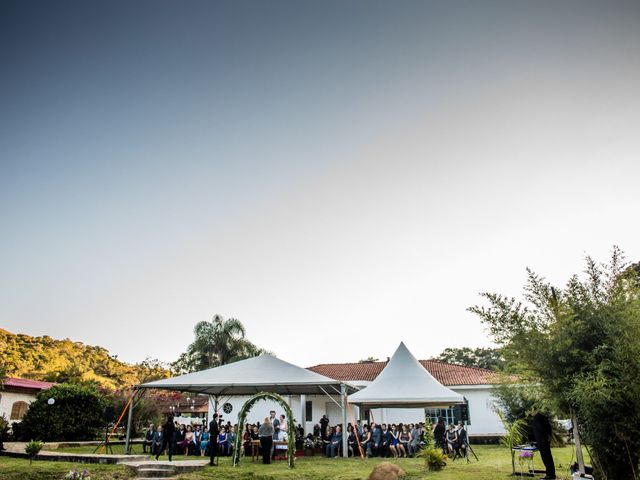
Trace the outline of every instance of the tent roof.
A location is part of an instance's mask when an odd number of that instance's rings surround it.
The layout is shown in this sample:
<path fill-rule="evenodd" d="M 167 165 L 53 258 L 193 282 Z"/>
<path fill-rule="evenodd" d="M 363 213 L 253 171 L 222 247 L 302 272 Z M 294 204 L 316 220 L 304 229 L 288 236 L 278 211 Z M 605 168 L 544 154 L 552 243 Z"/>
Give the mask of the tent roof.
<path fill-rule="evenodd" d="M 141 384 L 138 388 L 175 390 L 186 392 L 202 393 L 212 395 L 251 395 L 263 391 L 285 395 L 320 394 L 328 393 L 332 394 L 339 393 L 341 384 L 346 384 L 348 393 L 357 392 L 357 388 L 349 384 L 335 380 L 289 363 L 270 355 L 260 355 L 260 356 L 205 370 L 175 377 Z"/>
<path fill-rule="evenodd" d="M 370 385 L 349 397 L 349 403 L 375 408 L 380 407 L 443 407 L 465 402 L 463 396 L 454 392 L 440 383 L 420 364 L 403 343 L 400 344 L 395 353 L 384 369 Z"/>

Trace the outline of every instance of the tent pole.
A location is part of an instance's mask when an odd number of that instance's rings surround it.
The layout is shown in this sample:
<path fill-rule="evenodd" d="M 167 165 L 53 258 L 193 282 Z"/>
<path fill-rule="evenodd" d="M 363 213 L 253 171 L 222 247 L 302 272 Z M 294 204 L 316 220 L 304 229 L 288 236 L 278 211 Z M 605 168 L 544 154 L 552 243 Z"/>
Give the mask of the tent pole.
<path fill-rule="evenodd" d="M 303 437 L 306 437 L 306 395 L 301 393 L 300 398 L 300 409 L 301 407 L 300 414 L 301 414 L 300 421 L 300 425 L 302 426 L 303 432 Z"/>
<path fill-rule="evenodd" d="M 134 387 L 134 391 L 132 400 L 130 403 L 128 415 L 127 425 L 127 429 L 125 447 L 125 454 L 128 455 L 130 454 L 130 441 L 132 422 L 135 396 L 137 395 L 138 391 Z"/>
<path fill-rule="evenodd" d="M 343 457 L 348 458 L 348 444 L 347 421 L 347 397 L 346 386 L 343 384 L 340 385 L 341 396 L 342 418 L 342 447 Z"/>

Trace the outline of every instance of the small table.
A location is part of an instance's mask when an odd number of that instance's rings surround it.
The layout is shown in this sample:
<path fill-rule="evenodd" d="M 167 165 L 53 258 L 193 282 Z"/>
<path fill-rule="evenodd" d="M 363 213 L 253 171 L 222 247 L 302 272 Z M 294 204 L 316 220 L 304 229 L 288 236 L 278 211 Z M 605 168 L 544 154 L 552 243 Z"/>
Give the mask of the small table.
<path fill-rule="evenodd" d="M 522 466 L 524 462 L 521 462 L 519 457 L 519 462 L 521 467 L 520 476 L 534 476 L 538 473 L 544 473 L 547 471 L 535 470 L 533 461 L 535 452 L 539 451 L 538 450 L 537 446 L 525 444 L 526 445 L 518 445 L 513 447 L 512 450 L 515 454 L 518 452 L 531 452 L 531 457 L 527 458 L 526 462 L 529 471 L 525 474 L 522 470 Z M 514 464 L 512 474 L 516 476 L 515 468 Z"/>

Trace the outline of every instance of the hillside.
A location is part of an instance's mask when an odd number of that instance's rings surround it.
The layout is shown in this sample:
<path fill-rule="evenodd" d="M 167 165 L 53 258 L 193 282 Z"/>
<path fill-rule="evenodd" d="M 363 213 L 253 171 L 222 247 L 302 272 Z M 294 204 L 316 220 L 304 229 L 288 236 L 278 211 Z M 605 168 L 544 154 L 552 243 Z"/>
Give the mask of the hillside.
<path fill-rule="evenodd" d="M 80 342 L 74 342 L 68 339 L 57 340 L 47 336 L 37 337 L 21 334 L 16 334 L 0 329 L 0 360 L 7 376 L 58 382 L 68 381 L 77 382 L 96 382 L 101 386 L 111 390 L 128 386 L 159 378 L 167 377 L 170 373 L 158 362 L 152 359 L 133 365 L 122 362 L 111 356 L 104 347 L 86 345 Z"/>

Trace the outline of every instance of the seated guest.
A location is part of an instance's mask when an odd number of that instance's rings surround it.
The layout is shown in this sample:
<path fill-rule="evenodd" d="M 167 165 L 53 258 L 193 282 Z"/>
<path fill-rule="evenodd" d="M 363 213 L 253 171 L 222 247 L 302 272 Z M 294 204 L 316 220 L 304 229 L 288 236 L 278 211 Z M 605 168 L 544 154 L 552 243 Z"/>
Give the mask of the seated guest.
<path fill-rule="evenodd" d="M 464 425 L 464 422 L 460 421 L 457 432 L 458 438 L 457 444 L 453 447 L 461 449 L 463 456 L 466 456 L 466 450 L 468 443 L 468 437 L 467 432 Z"/>
<path fill-rule="evenodd" d="M 449 424 L 448 430 L 447 431 L 445 437 L 447 444 L 447 448 L 449 453 L 453 453 L 456 447 L 458 440 L 458 435 L 455 429 L 453 424 Z"/>
<path fill-rule="evenodd" d="M 337 452 L 339 453 L 340 447 L 342 440 L 341 426 L 337 425 L 335 428 L 335 431 L 326 447 L 326 456 L 330 458 L 335 457 Z"/>
<path fill-rule="evenodd" d="M 193 444 L 189 446 L 190 452 L 190 454 L 197 455 L 199 451 L 200 447 L 200 443 L 202 434 L 202 429 L 201 425 L 196 425 L 194 432 L 193 439 Z"/>
<path fill-rule="evenodd" d="M 191 425 L 189 425 L 186 429 L 183 440 L 179 441 L 178 446 L 183 450 L 184 454 L 184 455 L 188 455 L 190 446 L 193 442 L 194 435 L 193 432 Z"/>
<path fill-rule="evenodd" d="M 363 425 L 363 435 L 360 443 L 361 447 L 365 452 L 366 456 L 369 457 L 373 456 L 371 445 L 372 444 L 371 433 L 368 425 Z"/>
<path fill-rule="evenodd" d="M 231 426 L 229 431 L 228 434 L 229 448 L 230 454 L 232 453 L 235 447 L 236 437 L 236 431 L 235 426 Z"/>
<path fill-rule="evenodd" d="M 382 452 L 381 445 L 382 447 L 382 430 L 379 424 L 372 423 L 372 433 L 371 431 L 372 442 L 371 449 L 374 456 L 379 456 Z"/>
<path fill-rule="evenodd" d="M 407 457 L 410 451 L 410 444 L 412 439 L 409 431 L 407 425 L 403 425 L 399 428 L 397 437 L 398 441 L 398 451 L 399 455 Z"/>
<path fill-rule="evenodd" d="M 331 439 L 333 435 L 333 428 L 330 426 L 328 424 L 321 438 L 322 440 L 323 447 L 326 451 L 331 441 Z"/>
<path fill-rule="evenodd" d="M 207 427 L 205 426 L 202 433 L 200 437 L 200 446 L 199 444 L 200 452 L 201 456 L 205 456 L 210 442 L 210 435 Z"/>
<path fill-rule="evenodd" d="M 391 425 L 388 426 L 382 423 L 382 442 L 380 450 L 380 456 L 386 457 L 390 452 L 394 458 L 397 458 L 398 452 L 396 448 L 395 439 Z"/>
<path fill-rule="evenodd" d="M 349 423 L 347 427 L 347 438 L 348 452 L 348 456 L 354 456 L 356 451 L 357 446 L 357 442 L 355 433 L 353 427 L 351 423 Z"/>
<path fill-rule="evenodd" d="M 162 425 L 159 425 L 157 429 L 155 430 L 152 442 L 152 444 L 151 448 L 152 454 L 157 455 L 160 451 L 162 446 L 163 440 L 163 429 Z"/>
<path fill-rule="evenodd" d="M 420 447 L 420 443 L 421 435 L 420 426 L 418 424 L 412 425 L 411 432 L 411 441 L 409 445 L 410 449 L 410 455 L 415 455 L 418 451 Z"/>
<path fill-rule="evenodd" d="M 146 431 L 145 436 L 143 443 L 143 453 L 146 453 L 147 446 L 149 446 L 151 455 L 152 454 L 154 454 L 153 447 L 153 439 L 155 432 L 155 426 L 151 423 Z"/>
<path fill-rule="evenodd" d="M 229 455 L 230 447 L 228 437 L 225 427 L 220 428 L 220 433 L 218 437 L 218 447 L 219 455 L 224 456 Z"/>
<path fill-rule="evenodd" d="M 242 440 L 242 450 L 241 454 L 245 456 L 252 451 L 252 426 L 248 423 L 247 423 L 244 430 Z"/>

